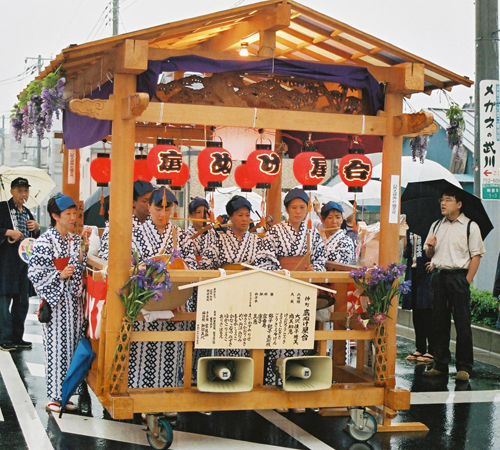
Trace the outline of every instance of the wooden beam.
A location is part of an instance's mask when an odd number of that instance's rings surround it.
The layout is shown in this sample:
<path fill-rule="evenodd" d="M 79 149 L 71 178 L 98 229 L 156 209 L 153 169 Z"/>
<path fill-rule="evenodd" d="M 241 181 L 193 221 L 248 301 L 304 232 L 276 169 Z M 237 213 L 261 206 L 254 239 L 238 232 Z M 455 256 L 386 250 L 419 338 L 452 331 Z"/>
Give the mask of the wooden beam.
<path fill-rule="evenodd" d="M 142 122 L 163 123 L 190 123 L 203 125 L 230 126 L 253 128 L 304 130 L 312 132 L 332 132 L 362 135 L 375 135 L 382 136 L 386 134 L 386 117 L 349 115 L 309 112 L 275 110 L 267 109 L 214 106 L 160 103 L 150 103 L 146 111 L 137 119 Z"/>
<path fill-rule="evenodd" d="M 229 60 L 252 61 L 256 61 L 268 59 L 268 57 L 251 56 L 245 57 L 239 56 L 238 52 L 229 52 L 223 53 L 200 50 L 199 47 L 190 49 L 180 50 L 171 49 L 151 48 L 150 46 L 148 59 L 154 61 L 160 61 L 170 57 L 190 55 L 195 55 L 218 60 Z"/>
<path fill-rule="evenodd" d="M 439 126 L 435 121 L 430 125 L 417 132 L 403 135 L 406 137 L 412 138 L 418 136 L 431 135 L 436 133 L 439 129 Z"/>
<path fill-rule="evenodd" d="M 424 86 L 425 76 L 424 72 L 425 66 L 422 64 L 403 63 L 392 67 L 391 74 L 391 79 L 388 83 L 387 88 L 387 93 L 395 93 L 410 94 L 424 91 Z"/>
<path fill-rule="evenodd" d="M 418 132 L 428 127 L 433 123 L 434 119 L 433 114 L 428 112 L 421 111 L 416 113 L 398 115 L 393 118 L 393 131 L 395 136 L 400 136 Z"/>
<path fill-rule="evenodd" d="M 239 23 L 231 29 L 220 34 L 203 43 L 198 46 L 201 50 L 205 50 L 219 52 L 223 52 L 258 32 L 269 31 L 276 31 L 288 27 L 290 23 L 291 8 L 289 4 L 283 3 L 272 6 L 249 19 Z"/>
<path fill-rule="evenodd" d="M 121 119 L 131 119 L 140 116 L 144 112 L 147 107 L 149 103 L 149 94 L 143 93 L 136 93 L 122 99 L 122 106 Z"/>
<path fill-rule="evenodd" d="M 148 64 L 148 40 L 135 40 L 127 39 L 116 48 L 116 63 L 114 69 L 114 73 L 135 74 L 141 73 L 147 70 Z"/>
<path fill-rule="evenodd" d="M 93 100 L 85 98 L 83 99 L 74 99 L 69 102 L 70 111 L 77 114 L 86 116 L 102 120 L 112 120 L 114 116 L 114 98 L 112 94 L 108 100 L 101 100 L 99 99 Z"/>

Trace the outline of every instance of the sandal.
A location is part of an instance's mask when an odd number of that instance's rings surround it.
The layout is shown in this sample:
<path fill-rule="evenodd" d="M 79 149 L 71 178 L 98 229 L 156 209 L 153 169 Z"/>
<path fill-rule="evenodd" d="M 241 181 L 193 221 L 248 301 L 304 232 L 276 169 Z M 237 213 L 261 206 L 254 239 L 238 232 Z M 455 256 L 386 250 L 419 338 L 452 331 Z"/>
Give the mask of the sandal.
<path fill-rule="evenodd" d="M 408 355 L 406 359 L 410 361 L 414 360 L 418 360 L 419 357 L 422 357 L 422 354 L 420 352 L 416 351 L 413 354 L 409 355 Z"/>
<path fill-rule="evenodd" d="M 46 404 L 46 409 L 48 412 L 59 413 L 61 412 L 61 407 L 60 403 L 55 401 L 52 401 Z"/>
<path fill-rule="evenodd" d="M 67 411 L 76 411 L 78 408 L 77 404 L 76 406 L 72 401 L 69 401 L 66 405 L 64 409 Z"/>
<path fill-rule="evenodd" d="M 432 355 L 428 353 L 425 353 L 425 354 L 416 358 L 417 360 L 417 361 L 421 362 L 430 363 L 434 361 L 434 359 Z"/>

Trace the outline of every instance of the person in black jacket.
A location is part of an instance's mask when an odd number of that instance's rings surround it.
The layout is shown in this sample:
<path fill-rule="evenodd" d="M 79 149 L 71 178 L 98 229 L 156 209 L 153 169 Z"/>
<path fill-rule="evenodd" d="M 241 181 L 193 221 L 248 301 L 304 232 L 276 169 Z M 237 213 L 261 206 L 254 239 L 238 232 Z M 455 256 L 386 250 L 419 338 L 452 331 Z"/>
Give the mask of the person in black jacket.
<path fill-rule="evenodd" d="M 500 253 L 499 256 L 497 266 L 496 273 L 493 290 L 493 296 L 499 300 L 499 315 L 497 321 L 496 328 L 500 329 Z"/>
<path fill-rule="evenodd" d="M 29 183 L 26 178 L 18 177 L 11 182 L 11 191 L 12 198 L 7 201 L 0 202 L 0 350 L 7 351 L 12 351 L 18 348 L 32 348 L 32 343 L 23 340 L 24 324 L 29 309 L 29 281 L 27 275 L 28 265 L 20 258 L 18 251 L 21 241 L 27 237 L 37 238 L 40 233 L 40 227 L 29 210 L 24 205 L 29 197 Z"/>

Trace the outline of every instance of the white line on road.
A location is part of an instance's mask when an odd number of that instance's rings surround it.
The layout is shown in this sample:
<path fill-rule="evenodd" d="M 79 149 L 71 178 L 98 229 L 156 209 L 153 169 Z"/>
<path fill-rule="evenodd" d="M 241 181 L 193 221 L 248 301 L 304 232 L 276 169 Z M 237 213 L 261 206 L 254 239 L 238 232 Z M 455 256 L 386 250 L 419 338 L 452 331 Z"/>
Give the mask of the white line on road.
<path fill-rule="evenodd" d="M 471 391 L 439 392 L 425 392 L 411 393 L 411 405 L 426 404 L 441 404 L 464 403 L 486 403 L 491 402 L 496 403 L 500 403 L 500 390 L 491 390 L 486 391 Z"/>
<path fill-rule="evenodd" d="M 139 445 L 148 445 L 144 426 L 111 421 L 74 415 L 66 414 L 60 420 L 57 414 L 53 416 L 62 432 L 98 438 Z M 178 450 L 186 449 L 209 450 L 233 450 L 236 448 L 239 450 L 290 450 L 290 448 L 236 440 L 178 431 L 174 431 L 174 441 L 173 446 Z"/>
<path fill-rule="evenodd" d="M 6 352 L 0 352 L 0 371 L 8 393 L 14 407 L 15 412 L 22 431 L 29 450 L 54 450 L 50 441 L 28 394 L 10 354 Z"/>
<path fill-rule="evenodd" d="M 1 408 L 0 409 L 0 422 L 4 421 L 4 416 L 3 416 Z"/>
<path fill-rule="evenodd" d="M 312 450 L 334 450 L 334 449 L 322 441 L 316 438 L 281 415 L 273 410 L 257 410 L 255 411 L 274 425 L 282 430 L 307 447 Z"/>

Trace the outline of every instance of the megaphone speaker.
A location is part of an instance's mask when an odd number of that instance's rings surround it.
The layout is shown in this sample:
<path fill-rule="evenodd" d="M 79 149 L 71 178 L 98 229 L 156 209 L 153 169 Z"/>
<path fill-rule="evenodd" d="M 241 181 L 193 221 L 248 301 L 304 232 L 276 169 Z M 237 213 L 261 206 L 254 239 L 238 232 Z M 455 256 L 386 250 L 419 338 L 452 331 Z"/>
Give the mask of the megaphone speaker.
<path fill-rule="evenodd" d="M 279 358 L 276 362 L 276 367 L 282 380 L 283 390 L 288 391 L 311 391 L 329 389 L 332 383 L 332 359 L 327 356 L 305 356 L 301 357 Z"/>
<path fill-rule="evenodd" d="M 242 357 L 203 357 L 198 360 L 198 374 L 197 387 L 200 392 L 217 392 L 221 393 L 228 392 L 247 392 L 253 390 L 254 362 L 252 358 Z"/>

